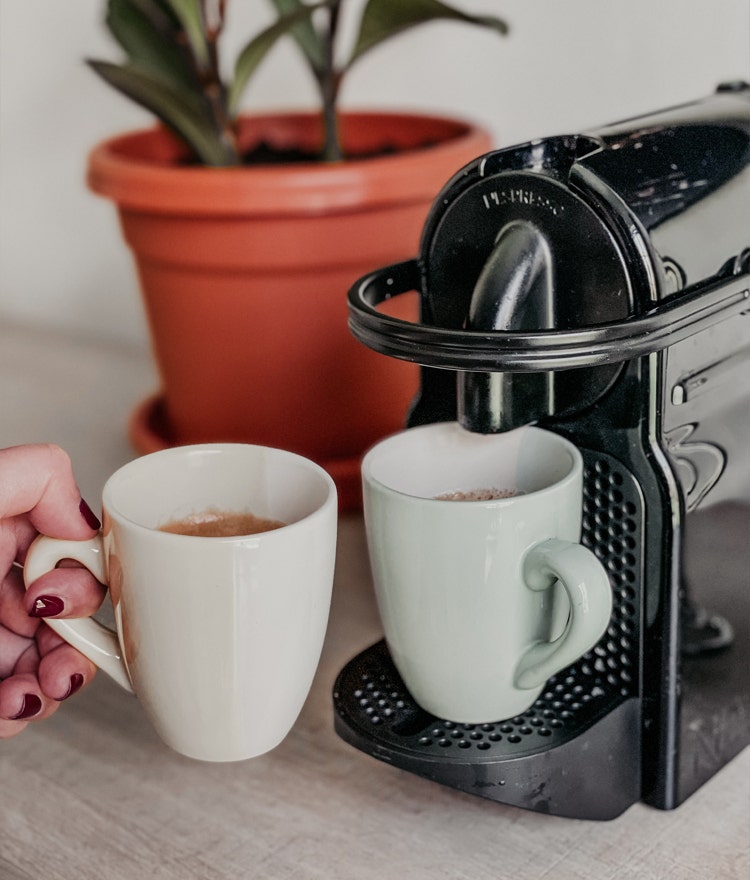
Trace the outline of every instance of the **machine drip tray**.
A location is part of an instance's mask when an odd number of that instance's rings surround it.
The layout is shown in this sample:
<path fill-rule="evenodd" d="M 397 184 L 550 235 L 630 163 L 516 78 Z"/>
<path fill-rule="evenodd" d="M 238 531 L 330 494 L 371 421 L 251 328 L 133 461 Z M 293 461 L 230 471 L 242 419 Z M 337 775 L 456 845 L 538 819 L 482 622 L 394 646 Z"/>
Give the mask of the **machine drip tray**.
<path fill-rule="evenodd" d="M 335 730 L 347 743 L 391 765 L 474 795 L 539 812 L 584 819 L 612 819 L 640 799 L 640 701 L 588 674 L 583 660 L 549 680 L 547 688 L 531 708 L 518 717 L 485 724 L 461 724 L 439 719 L 422 710 L 409 694 L 394 665 L 383 640 L 351 660 L 339 675 L 334 688 Z"/>

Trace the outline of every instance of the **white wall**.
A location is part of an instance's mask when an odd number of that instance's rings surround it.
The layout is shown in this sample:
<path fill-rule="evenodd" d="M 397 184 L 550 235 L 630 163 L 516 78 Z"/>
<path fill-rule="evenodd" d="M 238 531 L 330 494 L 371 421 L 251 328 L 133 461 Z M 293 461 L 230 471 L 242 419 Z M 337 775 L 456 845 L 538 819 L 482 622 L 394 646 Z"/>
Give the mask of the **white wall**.
<path fill-rule="evenodd" d="M 507 39 L 467 26 L 439 23 L 416 30 L 375 51 L 353 70 L 343 95 L 344 105 L 394 107 L 460 114 L 488 125 L 498 145 L 593 126 L 706 95 L 722 80 L 750 78 L 750 0 L 453 0 L 467 10 L 504 15 L 513 31 Z M 83 57 L 117 59 L 119 53 L 100 24 L 105 0 L 0 0 L 0 320 L 37 322 L 136 343 L 144 342 L 146 333 L 129 253 L 120 239 L 113 206 L 87 192 L 83 183 L 86 153 L 96 140 L 109 134 L 150 123 L 149 116 L 101 83 L 83 64 Z M 313 106 L 315 93 L 292 47 L 278 46 L 247 93 L 246 108 Z M 271 18 L 266 0 L 233 0 L 225 43 L 228 60 L 256 28 Z"/>

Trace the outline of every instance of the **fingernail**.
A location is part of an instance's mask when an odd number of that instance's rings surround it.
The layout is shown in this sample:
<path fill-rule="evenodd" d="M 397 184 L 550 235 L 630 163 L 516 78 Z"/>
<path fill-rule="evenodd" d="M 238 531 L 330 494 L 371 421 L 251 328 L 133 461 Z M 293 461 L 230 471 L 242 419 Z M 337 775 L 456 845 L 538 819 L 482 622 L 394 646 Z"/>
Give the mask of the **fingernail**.
<path fill-rule="evenodd" d="M 64 610 L 64 604 L 62 600 L 53 596 L 41 596 L 36 599 L 29 615 L 36 618 L 41 618 L 52 617 L 61 614 Z"/>
<path fill-rule="evenodd" d="M 57 699 L 58 703 L 68 698 L 80 689 L 84 683 L 84 675 L 77 673 L 71 676 L 69 687 L 66 693 L 63 697 Z"/>
<path fill-rule="evenodd" d="M 97 530 L 102 526 L 99 520 L 88 505 L 84 499 L 81 499 L 79 506 L 79 510 L 87 525 L 91 528 Z"/>
<path fill-rule="evenodd" d="M 30 718 L 38 714 L 42 707 L 42 702 L 39 696 L 35 694 L 25 694 L 21 709 L 18 714 L 12 716 L 11 720 L 22 720 Z"/>

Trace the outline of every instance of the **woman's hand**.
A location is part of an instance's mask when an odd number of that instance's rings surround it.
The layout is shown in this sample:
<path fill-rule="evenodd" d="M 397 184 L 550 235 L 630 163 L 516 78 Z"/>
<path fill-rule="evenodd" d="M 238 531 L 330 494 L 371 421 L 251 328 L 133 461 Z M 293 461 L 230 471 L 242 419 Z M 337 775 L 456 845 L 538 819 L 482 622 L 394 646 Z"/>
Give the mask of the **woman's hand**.
<path fill-rule="evenodd" d="M 81 497 L 73 475 L 69 456 L 55 445 L 28 445 L 0 449 L 0 739 L 18 734 L 30 721 L 49 717 L 61 703 L 94 677 L 96 667 L 43 623 L 44 618 L 90 616 L 100 606 L 105 590 L 85 568 L 62 566 L 42 576 L 25 591 L 21 568 L 30 544 L 39 533 L 62 539 L 85 540 L 94 536 L 99 526 L 98 520 Z"/>

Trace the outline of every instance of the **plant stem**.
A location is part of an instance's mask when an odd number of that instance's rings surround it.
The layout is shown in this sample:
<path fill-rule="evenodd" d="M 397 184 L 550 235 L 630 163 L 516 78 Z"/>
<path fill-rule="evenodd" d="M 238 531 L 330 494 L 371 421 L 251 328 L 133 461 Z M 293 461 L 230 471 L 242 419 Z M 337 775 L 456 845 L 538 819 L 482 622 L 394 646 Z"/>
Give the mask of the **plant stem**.
<path fill-rule="evenodd" d="M 337 101 L 341 82 L 341 74 L 336 67 L 334 54 L 340 7 L 340 3 L 336 2 L 328 11 L 329 17 L 329 26 L 326 30 L 325 57 L 325 65 L 319 84 L 322 99 L 324 134 L 324 144 L 322 154 L 323 159 L 330 162 L 341 161 L 343 157 L 339 136 L 338 115 Z"/>
<path fill-rule="evenodd" d="M 199 81 L 213 120 L 218 138 L 226 153 L 226 165 L 239 165 L 241 161 L 234 127 L 227 111 L 225 87 L 220 77 L 218 40 L 224 26 L 225 0 L 204 0 L 202 7 L 208 52 L 208 63 L 205 67 L 194 60 Z"/>

